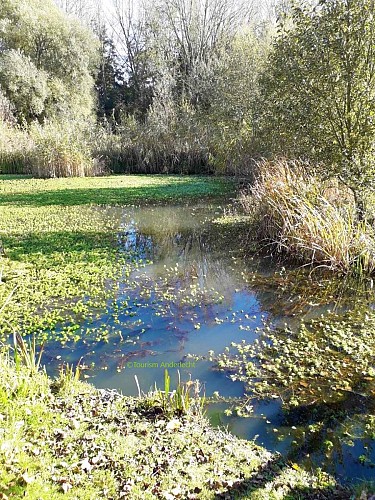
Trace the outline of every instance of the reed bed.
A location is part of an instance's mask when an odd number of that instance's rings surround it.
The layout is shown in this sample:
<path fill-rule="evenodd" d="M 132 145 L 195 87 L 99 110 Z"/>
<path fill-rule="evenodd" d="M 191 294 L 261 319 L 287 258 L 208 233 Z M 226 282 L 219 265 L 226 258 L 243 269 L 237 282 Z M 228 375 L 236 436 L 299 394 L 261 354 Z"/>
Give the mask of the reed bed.
<path fill-rule="evenodd" d="M 358 221 L 356 217 L 354 201 L 348 191 L 336 181 L 322 182 L 310 166 L 299 162 L 289 162 L 284 159 L 272 162 L 263 161 L 257 164 L 255 180 L 249 193 L 242 195 L 242 203 L 246 211 L 251 215 L 253 236 L 273 252 L 287 257 L 304 265 L 322 266 L 348 274 L 371 275 L 375 274 L 375 240 L 373 228 L 366 220 Z"/>

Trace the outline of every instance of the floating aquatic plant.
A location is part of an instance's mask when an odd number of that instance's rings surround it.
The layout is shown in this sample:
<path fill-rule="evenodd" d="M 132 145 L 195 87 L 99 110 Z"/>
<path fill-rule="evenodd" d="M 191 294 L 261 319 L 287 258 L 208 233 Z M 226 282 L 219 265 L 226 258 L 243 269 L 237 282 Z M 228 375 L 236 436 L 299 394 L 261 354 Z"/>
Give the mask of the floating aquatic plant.
<path fill-rule="evenodd" d="M 259 398 L 281 398 L 286 407 L 313 403 L 317 401 L 336 401 L 348 392 L 375 396 L 375 314 L 372 310 L 360 309 L 343 315 L 331 314 L 306 322 L 302 322 L 299 328 L 293 330 L 287 326 L 275 329 L 266 324 L 254 343 L 248 343 L 244 340 L 240 343 L 233 343 L 228 351 L 210 358 L 215 359 L 218 369 L 229 371 L 232 379 L 244 382 L 248 394 Z"/>

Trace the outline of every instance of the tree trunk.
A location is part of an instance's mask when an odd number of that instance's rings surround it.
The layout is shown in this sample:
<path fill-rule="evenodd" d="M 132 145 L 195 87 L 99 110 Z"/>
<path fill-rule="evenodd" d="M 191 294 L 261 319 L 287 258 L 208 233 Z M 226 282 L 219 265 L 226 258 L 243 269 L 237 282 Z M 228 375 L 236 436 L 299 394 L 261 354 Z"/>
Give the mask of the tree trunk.
<path fill-rule="evenodd" d="M 366 210 L 365 201 L 363 197 L 354 189 L 352 189 L 354 196 L 355 205 L 356 213 L 356 217 L 358 222 L 361 222 L 365 220 Z"/>

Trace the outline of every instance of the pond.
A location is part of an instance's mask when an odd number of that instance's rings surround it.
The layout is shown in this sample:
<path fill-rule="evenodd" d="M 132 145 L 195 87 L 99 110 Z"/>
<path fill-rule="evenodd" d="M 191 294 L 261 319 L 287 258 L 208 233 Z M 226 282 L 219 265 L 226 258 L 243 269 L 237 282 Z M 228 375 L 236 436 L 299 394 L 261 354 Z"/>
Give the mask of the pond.
<path fill-rule="evenodd" d="M 235 434 L 246 439 L 252 439 L 272 451 L 279 451 L 294 463 L 311 468 L 322 467 L 343 482 L 362 479 L 373 479 L 375 462 L 374 436 L 368 431 L 369 423 L 363 416 L 374 415 L 374 393 L 360 394 L 349 392 L 341 399 L 327 405 L 324 396 L 309 406 L 292 410 L 283 408 L 280 399 L 252 399 L 253 411 L 247 419 L 227 410 L 244 395 L 245 387 L 240 380 L 233 381 L 228 371 L 218 369 L 210 358 L 210 352 L 223 353 L 231 343 L 252 343 L 269 321 L 274 328 L 287 322 L 290 329 L 297 328 L 302 319 L 316 318 L 331 309 L 339 313 L 361 303 L 371 308 L 372 291 L 359 292 L 323 276 L 285 269 L 282 265 L 275 267 L 268 258 L 246 255 L 246 233 L 216 221 L 229 209 L 223 204 L 212 202 L 136 207 L 110 208 L 110 218 L 118 221 L 118 243 L 120 251 L 134 265 L 130 274 L 128 265 L 115 285 L 115 298 L 109 301 L 106 310 L 80 326 L 75 341 L 48 343 L 44 355 L 48 373 L 55 374 L 61 361 L 84 365 L 84 376 L 97 387 L 119 389 L 124 395 L 138 395 L 136 376 L 142 391 L 146 392 L 154 387 L 163 388 L 165 366 L 171 375 L 172 385 L 176 384 L 179 370 L 182 380 L 198 379 L 207 398 L 218 392 L 220 397 L 207 405 L 207 414 L 213 424 L 226 426 Z M 114 287 L 113 281 L 108 279 L 107 287 Z"/>

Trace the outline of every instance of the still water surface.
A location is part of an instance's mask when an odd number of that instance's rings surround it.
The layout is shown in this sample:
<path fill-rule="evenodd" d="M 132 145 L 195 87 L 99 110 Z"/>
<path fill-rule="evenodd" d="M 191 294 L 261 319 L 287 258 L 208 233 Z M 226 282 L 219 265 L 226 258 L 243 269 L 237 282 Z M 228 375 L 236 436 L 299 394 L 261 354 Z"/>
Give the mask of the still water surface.
<path fill-rule="evenodd" d="M 272 320 L 273 324 L 297 325 L 300 319 L 316 316 L 330 308 L 337 307 L 335 294 L 328 291 L 323 305 L 311 292 L 315 287 L 322 291 L 326 285 L 322 282 L 297 284 L 286 292 L 280 286 L 280 280 L 289 271 L 271 266 L 270 260 L 262 257 L 245 257 L 243 251 L 249 243 L 223 225 L 215 222 L 227 209 L 218 202 L 180 205 L 114 208 L 112 215 L 118 218 L 118 243 L 121 252 L 140 265 L 128 276 L 124 275 L 119 281 L 116 299 L 95 323 L 83 327 L 108 329 L 113 332 L 106 341 L 97 342 L 86 337 L 76 343 L 66 345 L 63 354 L 59 345 L 50 345 L 46 353 L 50 360 L 48 368 L 52 374 L 61 360 L 77 363 L 80 359 L 89 368 L 85 373 L 96 387 L 117 389 L 128 395 L 137 395 L 136 376 L 144 393 L 155 386 L 163 388 L 164 366 L 168 366 L 173 385 L 177 380 L 177 368 L 171 368 L 170 363 L 186 363 L 179 368 L 182 380 L 199 379 L 206 397 L 218 391 L 222 397 L 235 398 L 243 396 L 244 389 L 242 383 L 232 381 L 227 374 L 216 370 L 207 359 L 195 361 L 190 355 L 206 356 L 210 350 L 220 353 L 232 342 L 251 341 L 258 337 L 257 328 L 262 328 L 264 320 Z M 273 451 L 279 451 L 295 462 L 303 463 L 308 467 L 320 466 L 343 480 L 372 479 L 375 475 L 375 455 L 373 442 L 354 438 L 350 446 L 335 438 L 334 428 L 308 442 L 304 441 L 304 423 L 286 424 L 279 400 L 269 402 L 255 401 L 253 415 L 249 418 L 225 415 L 224 411 L 230 403 L 211 403 L 206 411 L 213 424 L 225 426 L 238 436 L 251 439 Z M 248 278 L 254 274 L 263 278 L 252 285 Z M 328 451 L 322 439 L 333 441 Z M 121 325 L 120 333 L 115 325 Z"/>

